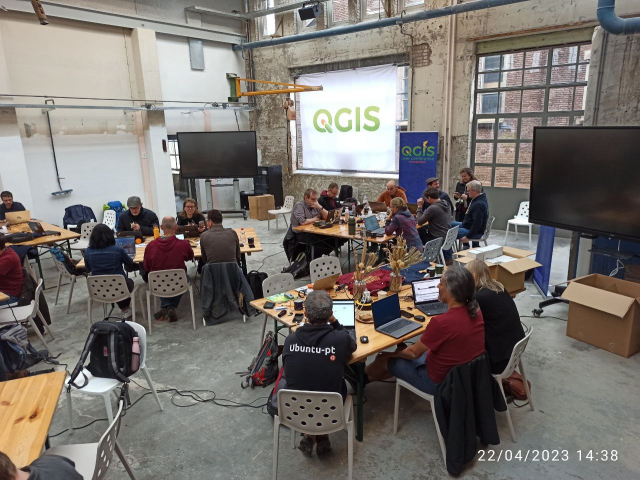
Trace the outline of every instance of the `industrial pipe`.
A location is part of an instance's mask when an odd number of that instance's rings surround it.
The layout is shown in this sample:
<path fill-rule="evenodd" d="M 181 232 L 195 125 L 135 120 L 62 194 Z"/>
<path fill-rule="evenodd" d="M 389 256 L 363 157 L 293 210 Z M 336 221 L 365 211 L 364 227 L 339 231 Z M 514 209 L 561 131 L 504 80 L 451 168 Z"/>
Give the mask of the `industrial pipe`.
<path fill-rule="evenodd" d="M 606 32 L 616 35 L 630 35 L 640 33 L 640 18 L 623 19 L 615 13 L 615 0 L 598 0 L 597 16 L 600 24 Z"/>
<path fill-rule="evenodd" d="M 437 9 L 418 12 L 414 14 L 381 19 L 376 21 L 366 22 L 324 30 L 277 38 L 273 38 L 266 40 L 251 42 L 233 46 L 233 51 L 239 51 L 298 42 L 320 38 L 329 37 L 392 26 L 402 23 L 408 23 L 431 19 L 480 10 L 524 2 L 530 0 L 477 0 L 475 1 Z"/>

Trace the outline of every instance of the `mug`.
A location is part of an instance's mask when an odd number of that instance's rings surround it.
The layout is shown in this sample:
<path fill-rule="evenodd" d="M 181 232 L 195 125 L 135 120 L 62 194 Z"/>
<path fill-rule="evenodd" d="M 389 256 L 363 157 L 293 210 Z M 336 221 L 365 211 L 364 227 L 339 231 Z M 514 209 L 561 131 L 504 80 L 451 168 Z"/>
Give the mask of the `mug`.
<path fill-rule="evenodd" d="M 304 305 L 304 300 L 302 299 L 295 299 L 294 302 L 294 310 L 297 311 L 303 311 Z"/>
<path fill-rule="evenodd" d="M 428 267 L 427 270 L 428 275 L 432 278 L 435 277 L 436 271 L 435 267 Z"/>
<path fill-rule="evenodd" d="M 443 274 L 444 270 L 444 265 L 440 264 L 436 264 L 435 266 L 435 270 L 436 274 L 441 275 Z"/>
<path fill-rule="evenodd" d="M 247 239 L 249 247 L 253 248 L 255 245 L 255 241 L 254 237 L 248 237 L 248 239 Z"/>

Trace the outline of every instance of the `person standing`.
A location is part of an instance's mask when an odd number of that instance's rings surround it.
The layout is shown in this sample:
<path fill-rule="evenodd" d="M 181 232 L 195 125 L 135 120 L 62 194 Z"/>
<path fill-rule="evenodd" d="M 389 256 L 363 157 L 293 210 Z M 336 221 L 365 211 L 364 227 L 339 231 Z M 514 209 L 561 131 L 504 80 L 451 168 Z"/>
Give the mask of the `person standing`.
<path fill-rule="evenodd" d="M 136 196 L 130 196 L 127 201 L 128 210 L 120 213 L 117 229 L 118 232 L 125 231 L 140 231 L 143 236 L 153 236 L 153 232 L 154 226 L 159 226 L 159 221 L 157 215 L 151 210 L 143 208 L 141 198 Z"/>
<path fill-rule="evenodd" d="M 423 244 L 417 230 L 416 220 L 411 213 L 402 198 L 396 197 L 391 202 L 391 221 L 389 225 L 385 227 L 385 231 L 386 235 L 402 235 L 406 241 L 408 248 L 415 247 L 421 252 L 423 251 Z"/>
<path fill-rule="evenodd" d="M 192 198 L 187 198 L 183 203 L 183 211 L 177 214 L 177 225 L 180 226 L 197 225 L 201 233 L 205 230 L 206 218 L 198 209 L 196 200 Z"/>
<path fill-rule="evenodd" d="M 194 253 L 190 243 L 186 240 L 180 240 L 175 235 L 177 228 L 177 223 L 174 217 L 168 216 L 162 219 L 161 227 L 163 231 L 163 235 L 152 241 L 150 241 L 145 250 L 144 261 L 143 265 L 146 272 L 151 272 L 163 270 L 182 269 L 186 271 L 186 267 L 185 262 L 194 259 Z M 177 321 L 177 314 L 176 309 L 178 308 L 182 295 L 171 297 L 161 297 L 161 307 L 159 311 L 154 314 L 154 318 L 160 321 L 167 317 L 169 323 Z"/>
<path fill-rule="evenodd" d="M 327 190 L 323 190 L 320 195 L 318 202 L 324 209 L 328 211 L 336 209 L 340 209 L 342 206 L 338 200 L 339 192 L 339 187 L 337 183 L 333 182 L 328 185 Z"/>
<path fill-rule="evenodd" d="M 6 247 L 6 238 L 4 234 L 0 233 L 0 292 L 9 296 L 9 299 L 0 303 L 0 305 L 7 305 L 17 303 L 22 292 L 23 282 L 24 279 L 20 259 L 16 252 L 12 248 Z"/>
<path fill-rule="evenodd" d="M 397 197 L 402 199 L 405 204 L 408 203 L 405 189 L 396 185 L 396 183 L 394 180 L 390 180 L 386 185 L 386 190 L 378 197 L 377 202 L 384 202 L 389 207 L 393 199 Z"/>
<path fill-rule="evenodd" d="M 0 199 L 3 201 L 0 205 L 0 221 L 6 220 L 6 213 L 11 212 L 17 212 L 26 210 L 24 206 L 21 203 L 13 201 L 13 194 L 8 191 L 4 191 L 0 193 Z"/>
<path fill-rule="evenodd" d="M 455 209 L 455 220 L 460 222 L 464 219 L 470 200 L 467 189 L 467 186 L 469 182 L 476 180 L 473 171 L 469 168 L 466 167 L 460 170 L 460 181 L 457 183 L 454 196 L 456 200 Z"/>

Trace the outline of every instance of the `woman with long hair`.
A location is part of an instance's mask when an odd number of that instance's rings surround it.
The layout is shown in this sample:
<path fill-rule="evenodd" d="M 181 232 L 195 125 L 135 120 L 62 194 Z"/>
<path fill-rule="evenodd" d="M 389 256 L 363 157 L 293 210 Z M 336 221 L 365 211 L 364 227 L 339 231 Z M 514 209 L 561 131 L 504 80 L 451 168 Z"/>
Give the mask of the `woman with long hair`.
<path fill-rule="evenodd" d="M 449 311 L 439 316 L 431 317 L 426 329 L 418 341 L 409 347 L 391 352 L 381 352 L 373 363 L 366 367 L 365 371 L 370 381 L 384 380 L 394 376 L 407 382 L 423 392 L 433 395 L 437 389 L 437 385 L 442 382 L 453 367 L 467 363 L 484 353 L 485 346 L 483 317 L 475 297 L 475 285 L 472 274 L 461 266 L 448 267 L 439 283 L 439 300 L 447 304 Z"/>
<path fill-rule="evenodd" d="M 489 269 L 483 261 L 474 260 L 466 265 L 466 269 L 473 275 L 476 286 L 476 298 L 480 306 L 485 325 L 485 347 L 488 353 L 492 374 L 499 374 L 503 372 L 507 365 L 514 347 L 516 343 L 523 339 L 525 335 L 517 308 L 513 299 L 501 283 L 491 278 Z"/>
<path fill-rule="evenodd" d="M 476 180 L 472 169 L 465 167 L 460 170 L 460 180 L 456 185 L 454 196 L 456 200 L 455 209 L 455 220 L 462 222 L 470 201 L 466 187 L 470 181 Z"/>
<path fill-rule="evenodd" d="M 183 208 L 182 212 L 179 212 L 177 216 L 177 222 L 178 226 L 197 225 L 200 232 L 204 232 L 206 221 L 205 216 L 200 212 L 199 212 L 196 200 L 192 198 L 186 198 L 183 204 Z"/>

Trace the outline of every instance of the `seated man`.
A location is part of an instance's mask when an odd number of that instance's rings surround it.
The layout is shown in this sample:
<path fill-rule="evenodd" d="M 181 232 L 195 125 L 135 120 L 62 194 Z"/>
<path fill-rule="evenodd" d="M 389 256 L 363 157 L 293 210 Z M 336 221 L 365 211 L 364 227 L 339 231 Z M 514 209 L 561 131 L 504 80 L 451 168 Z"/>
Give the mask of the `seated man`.
<path fill-rule="evenodd" d="M 287 385 L 287 389 L 339 393 L 346 399 L 347 389 L 343 378 L 345 365 L 357 347 L 355 340 L 344 329 L 333 315 L 332 300 L 327 291 L 313 291 L 307 296 L 304 304 L 306 317 L 309 322 L 290 334 L 286 339 L 283 351 L 283 364 Z M 305 435 L 298 448 L 306 454 L 311 455 L 314 444 L 317 440 L 317 454 L 322 455 L 331 451 L 328 435 L 318 437 Z"/>
<path fill-rule="evenodd" d="M 327 244 L 323 244 L 322 238 L 311 233 L 293 231 L 293 228 L 304 225 L 313 224 L 314 222 L 326 219 L 328 211 L 318 203 L 318 192 L 313 189 L 307 189 L 304 194 L 303 200 L 296 203 L 293 208 L 290 219 L 290 227 L 283 241 L 283 245 L 288 259 L 293 259 L 301 252 L 305 250 L 303 244 L 314 245 L 314 252 L 315 256 L 320 256 L 325 253 L 327 254 L 331 251 L 331 247 Z"/>
<path fill-rule="evenodd" d="M 44 455 L 34 461 L 29 465 L 18 470 L 9 457 L 4 453 L 0 451 L 0 479 L 5 480 L 83 480 L 82 476 L 75 468 L 74 462 L 64 457 L 56 455 Z"/>
<path fill-rule="evenodd" d="M 13 249 L 6 246 L 6 239 L 4 234 L 0 233 L 0 292 L 9 296 L 9 299 L 0 303 L 0 305 L 5 305 L 17 303 L 21 294 L 23 285 L 23 280 L 22 265 L 19 257 Z"/>
<path fill-rule="evenodd" d="M 440 185 L 438 177 L 432 177 L 427 179 L 426 183 L 427 189 L 434 188 L 438 190 L 439 196 L 440 199 L 447 203 L 450 209 L 452 217 L 455 211 L 453 203 L 450 198 L 448 194 L 440 189 Z M 426 203 L 426 199 L 423 194 L 422 200 Z M 419 207 L 421 202 L 418 200 Z"/>
<path fill-rule="evenodd" d="M 218 210 L 210 210 L 207 214 L 207 226 L 208 230 L 203 233 L 200 238 L 200 244 L 202 255 L 202 263 L 205 264 L 229 262 L 235 262 L 240 263 L 241 259 L 240 245 L 238 236 L 233 229 L 225 229 L 222 224 L 223 220 L 222 213 Z"/>
<path fill-rule="evenodd" d="M 127 203 L 128 210 L 121 213 L 119 217 L 117 228 L 117 232 L 128 231 L 140 231 L 145 236 L 153 236 L 153 227 L 159 225 L 159 221 L 157 216 L 153 211 L 143 208 L 140 197 L 134 196 L 128 198 Z"/>
<path fill-rule="evenodd" d="M 398 197 L 403 199 L 405 204 L 408 203 L 407 200 L 405 189 L 396 185 L 396 181 L 390 180 L 386 186 L 386 190 L 378 197 L 377 202 L 385 202 L 388 208 L 389 207 L 392 199 Z"/>
<path fill-rule="evenodd" d="M 328 211 L 341 208 L 342 204 L 338 201 L 339 191 L 339 187 L 337 183 L 333 182 L 328 185 L 327 190 L 323 190 L 320 195 L 318 202 L 324 209 Z"/>
<path fill-rule="evenodd" d="M 194 253 L 190 243 L 186 240 L 180 240 L 175 235 L 177 228 L 177 223 L 175 218 L 171 216 L 163 217 L 161 225 L 164 234 L 157 239 L 150 242 L 145 250 L 143 267 L 146 272 L 152 272 L 162 270 L 182 269 L 186 270 L 185 262 L 194 258 Z M 154 314 L 154 318 L 160 321 L 167 317 L 169 323 L 177 321 L 177 316 L 176 309 L 179 305 L 182 295 L 171 297 L 161 297 L 161 307 L 159 311 Z"/>
<path fill-rule="evenodd" d="M 5 214 L 8 212 L 17 212 L 26 210 L 24 206 L 21 203 L 13 201 L 13 194 L 8 191 L 4 191 L 0 193 L 0 197 L 2 201 L 0 205 L 0 221 L 6 220 Z"/>
<path fill-rule="evenodd" d="M 462 240 L 465 245 L 465 249 L 469 247 L 469 240 L 477 239 L 481 238 L 485 231 L 489 215 L 489 209 L 486 194 L 482 192 L 482 184 L 476 180 L 472 180 L 467 185 L 468 196 L 471 200 L 468 206 L 463 222 L 452 222 L 452 226 L 460 226 L 457 238 Z M 478 247 L 480 242 L 473 242 L 473 247 Z"/>
<path fill-rule="evenodd" d="M 439 383 L 443 382 L 450 370 L 455 366 L 469 362 L 483 353 L 485 346 L 483 317 L 475 297 L 475 284 L 472 274 L 459 265 L 446 269 L 439 285 L 439 300 L 448 304 L 448 311 L 444 314 L 432 317 L 420 339 L 408 347 L 391 352 L 381 352 L 374 361 L 364 369 L 369 381 L 385 380 L 394 376 L 405 381 L 420 390 L 431 395 L 435 394 Z"/>
<path fill-rule="evenodd" d="M 440 198 L 437 188 L 430 187 L 422 194 L 426 201 L 426 205 L 421 205 L 419 199 L 419 207 L 423 207 L 423 211 L 418 210 L 417 221 L 418 225 L 424 225 L 428 223 L 427 230 L 423 238 L 421 234 L 421 238 L 425 243 L 437 238 L 445 238 L 451 226 L 451 211 L 449 206 L 445 201 Z M 452 249 L 444 251 L 446 261 L 452 258 Z"/>

